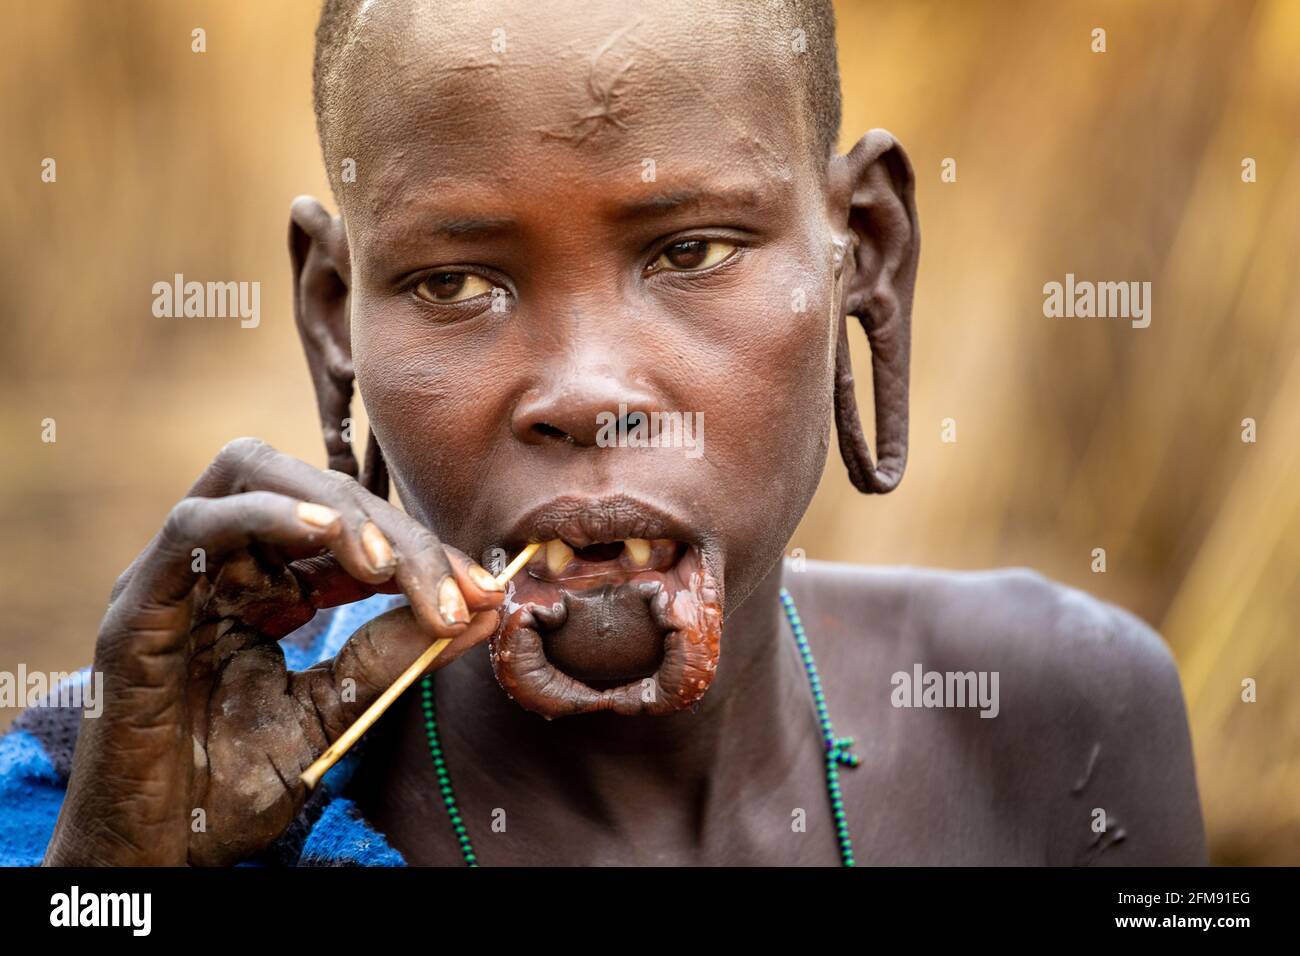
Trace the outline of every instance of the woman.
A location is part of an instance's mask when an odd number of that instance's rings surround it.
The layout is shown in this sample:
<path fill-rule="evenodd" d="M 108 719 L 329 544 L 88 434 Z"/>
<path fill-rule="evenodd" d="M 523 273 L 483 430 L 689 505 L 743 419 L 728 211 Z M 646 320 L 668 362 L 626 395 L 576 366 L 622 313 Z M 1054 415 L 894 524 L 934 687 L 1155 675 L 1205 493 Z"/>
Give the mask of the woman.
<path fill-rule="evenodd" d="M 812 564 L 788 573 L 781 556 L 823 473 L 833 418 L 850 480 L 866 494 L 892 490 L 906 464 L 910 320 L 919 244 L 911 167 L 894 137 L 875 130 L 838 156 L 839 94 L 829 4 L 657 4 L 630 22 L 621 6 L 576 9 L 512 2 L 452 9 L 433 2 L 367 4 L 328 2 L 318 34 L 315 100 L 339 216 L 304 198 L 291 211 L 296 317 L 316 388 L 331 471 L 322 471 L 249 439 L 227 445 L 118 584 L 96 645 L 94 670 L 105 675 L 104 713 L 59 745 L 63 717 L 33 712 L 2 742 L 3 823 L 12 861 L 54 864 L 413 863 L 1163 863 L 1203 861 L 1204 841 L 1178 676 L 1160 639 L 1130 615 L 1023 571 L 967 575 Z M 352 760 L 310 795 L 298 776 L 436 637 L 453 639 L 429 678 L 376 725 Z M 878 462 L 859 428 L 847 339 L 849 316 L 860 319 L 871 345 Z M 608 416 L 676 416 L 699 424 L 692 442 L 608 443 Z M 354 380 L 373 430 L 361 481 L 346 437 Z M 546 546 L 506 591 L 483 566 L 531 542 Z M 917 674 L 905 700 L 897 676 Z M 405 510 L 388 503 L 390 477 Z"/>

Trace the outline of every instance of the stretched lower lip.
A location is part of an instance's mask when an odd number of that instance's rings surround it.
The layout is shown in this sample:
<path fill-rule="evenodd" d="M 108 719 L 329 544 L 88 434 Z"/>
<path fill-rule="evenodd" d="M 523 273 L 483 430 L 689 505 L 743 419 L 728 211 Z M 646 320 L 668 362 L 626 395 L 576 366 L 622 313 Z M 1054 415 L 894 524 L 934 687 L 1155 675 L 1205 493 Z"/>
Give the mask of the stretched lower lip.
<path fill-rule="evenodd" d="M 665 715 L 691 706 L 703 696 L 714 676 L 720 650 L 722 610 L 721 590 L 696 547 L 685 546 L 679 559 L 668 570 L 640 569 L 632 573 L 610 572 L 595 577 L 596 585 L 542 580 L 527 574 L 517 576 L 509 586 L 501 627 L 489 642 L 489 654 L 498 683 L 520 705 L 547 718 L 608 710 L 623 715 Z"/>
<path fill-rule="evenodd" d="M 671 539 L 647 539 L 629 547 L 620 542 L 599 543 L 575 549 L 556 538 L 549 549 L 545 547 L 526 565 L 526 573 L 516 578 L 504 604 L 507 615 L 526 608 L 538 623 L 545 653 L 558 668 L 598 689 L 618 685 L 653 674 L 663 661 L 663 633 L 637 626 L 642 622 L 622 616 L 645 599 L 634 597 L 667 585 L 677 588 L 684 584 L 675 571 L 690 546 Z M 584 625 L 574 632 L 573 613 L 581 614 Z"/>

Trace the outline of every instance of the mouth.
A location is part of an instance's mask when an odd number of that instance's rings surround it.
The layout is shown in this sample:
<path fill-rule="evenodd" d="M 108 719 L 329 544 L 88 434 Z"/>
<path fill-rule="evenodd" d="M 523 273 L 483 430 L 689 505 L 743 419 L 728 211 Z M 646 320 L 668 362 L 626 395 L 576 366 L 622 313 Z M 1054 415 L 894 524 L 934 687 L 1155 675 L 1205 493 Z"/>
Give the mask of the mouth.
<path fill-rule="evenodd" d="M 648 574 L 668 572 L 678 562 L 688 546 L 685 542 L 663 539 L 630 538 L 599 542 L 576 547 L 560 537 L 547 540 L 527 568 L 529 575 L 540 581 L 576 588 L 626 582 L 645 578 Z"/>
<path fill-rule="evenodd" d="M 677 517 L 629 496 L 595 499 L 565 498 L 547 503 L 523 517 L 506 538 L 509 554 L 534 541 L 543 545 L 509 587 L 501 626 L 488 645 L 497 682 L 522 706 L 548 718 L 607 710 L 626 715 L 663 715 L 690 707 L 702 697 L 715 675 L 720 648 L 722 608 L 720 570 L 712 571 L 701 536 Z"/>

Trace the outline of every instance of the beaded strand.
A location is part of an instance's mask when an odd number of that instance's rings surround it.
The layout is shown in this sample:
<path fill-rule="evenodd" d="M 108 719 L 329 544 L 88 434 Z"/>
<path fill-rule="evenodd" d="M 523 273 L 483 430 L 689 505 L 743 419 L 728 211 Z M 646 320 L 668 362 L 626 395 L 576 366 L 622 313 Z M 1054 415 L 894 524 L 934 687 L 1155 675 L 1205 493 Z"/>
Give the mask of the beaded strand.
<path fill-rule="evenodd" d="M 465 862 L 469 867 L 478 867 L 478 861 L 466 828 L 460 814 L 439 737 L 436 718 L 436 712 L 431 675 L 426 675 L 420 682 L 426 734 L 438 782 L 439 791 L 446 806 L 451 824 Z"/>
<path fill-rule="evenodd" d="M 839 779 L 839 765 L 858 767 L 861 759 L 848 751 L 855 741 L 853 737 L 835 737 L 818 671 L 795 604 L 787 589 L 783 587 L 780 592 L 780 599 L 800 652 L 812 690 L 825 749 L 826 780 L 842 863 L 846 867 L 855 867 L 853 846 L 844 807 Z"/>

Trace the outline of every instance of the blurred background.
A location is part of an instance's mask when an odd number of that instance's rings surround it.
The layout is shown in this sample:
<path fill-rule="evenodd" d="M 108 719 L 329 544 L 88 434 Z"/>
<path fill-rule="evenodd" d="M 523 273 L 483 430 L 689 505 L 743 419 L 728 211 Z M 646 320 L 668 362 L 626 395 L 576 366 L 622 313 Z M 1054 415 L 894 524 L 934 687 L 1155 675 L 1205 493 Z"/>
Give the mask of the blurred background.
<path fill-rule="evenodd" d="M 1159 629 L 1174 649 L 1187 699 L 1213 861 L 1228 864 L 1300 864 L 1300 291 L 1300 1 L 1278 0 L 1040 3 L 839 2 L 845 148 L 866 128 L 886 126 L 907 146 L 916 169 L 923 244 L 915 318 L 911 458 L 905 482 L 887 498 L 858 497 L 836 457 L 792 545 L 819 559 L 972 568 L 1024 565 L 1125 606 Z M 87 663 L 111 585 L 218 449 L 233 436 L 255 434 L 291 454 L 324 464 L 311 391 L 292 323 L 286 235 L 288 204 L 300 192 L 328 196 L 309 97 L 316 2 L 46 1 L 6 5 L 0 41 L 0 487 L 0 669 L 67 670 Z M 188 278 L 262 282 L 261 327 L 242 330 L 236 320 L 174 322 L 152 316 L 152 284 L 181 272 Z M 1141 331 L 1121 320 L 1045 319 L 1042 286 L 1071 272 L 1081 279 L 1151 281 L 1154 321 Z M 207 53 L 190 52 L 192 28 L 207 30 Z M 40 181 L 43 158 L 57 159 L 57 184 Z M 1241 702 L 1241 681 L 1256 679 L 1258 702 Z M 44 418 L 57 420 L 57 443 L 40 441 Z M 1095 27 L 1106 29 L 1106 53 L 1091 52 Z M 956 159 L 957 182 L 940 180 L 944 159 Z M 1245 417 L 1257 421 L 1257 442 L 1241 441 Z M 1093 572 L 1093 548 L 1106 549 L 1106 573 Z M 1257 182 L 1242 182 L 1243 159 L 1256 161 Z M 957 441 L 942 442 L 942 421 L 954 419 Z M 859 369 L 866 369 L 865 343 L 854 329 Z"/>

